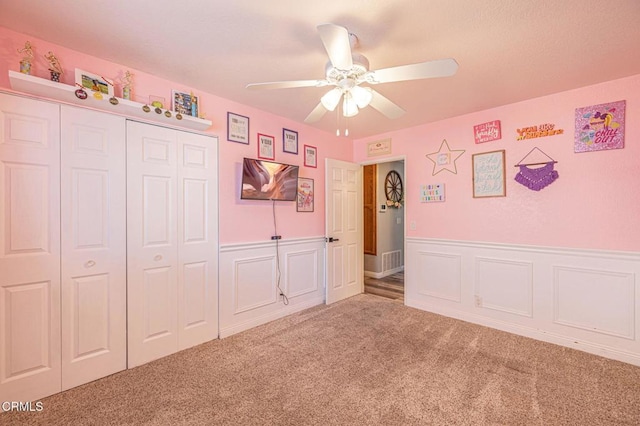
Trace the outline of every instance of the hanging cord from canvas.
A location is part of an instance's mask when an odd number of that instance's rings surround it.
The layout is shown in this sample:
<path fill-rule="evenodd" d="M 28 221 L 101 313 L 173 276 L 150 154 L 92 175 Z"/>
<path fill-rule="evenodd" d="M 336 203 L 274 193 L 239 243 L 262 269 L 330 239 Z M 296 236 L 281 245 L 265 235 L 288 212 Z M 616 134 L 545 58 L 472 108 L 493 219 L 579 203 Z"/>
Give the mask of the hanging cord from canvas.
<path fill-rule="evenodd" d="M 281 274 L 280 270 L 279 249 L 279 239 L 275 239 L 276 249 L 276 284 L 279 294 L 283 297 L 283 301 L 284 305 L 289 305 L 289 300 L 283 291 L 280 286 L 280 282 Z M 276 220 L 275 203 L 275 199 L 273 199 L 272 202 L 273 221 L 274 227 L 274 235 L 278 236 L 277 229 Z"/>

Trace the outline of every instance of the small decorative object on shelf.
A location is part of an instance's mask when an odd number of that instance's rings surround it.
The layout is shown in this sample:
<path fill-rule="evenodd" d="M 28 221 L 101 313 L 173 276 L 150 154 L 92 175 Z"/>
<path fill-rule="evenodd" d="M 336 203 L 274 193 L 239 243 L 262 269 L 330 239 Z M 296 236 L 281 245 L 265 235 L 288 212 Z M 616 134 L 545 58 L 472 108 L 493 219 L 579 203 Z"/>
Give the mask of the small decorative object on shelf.
<path fill-rule="evenodd" d="M 131 95 L 133 74 L 129 71 L 127 70 L 124 77 L 123 87 L 123 91 L 122 95 L 123 99 L 128 100 L 132 100 Z"/>
<path fill-rule="evenodd" d="M 157 96 L 150 95 L 149 97 L 149 101 L 150 105 L 154 108 L 154 111 L 158 114 L 162 114 L 162 108 L 164 108 L 164 106 L 165 98 Z"/>
<path fill-rule="evenodd" d="M 49 69 L 51 77 L 51 81 L 60 82 L 60 76 L 64 72 L 60 64 L 58 59 L 52 51 L 49 51 L 46 55 L 44 55 L 45 59 L 49 62 Z"/>
<path fill-rule="evenodd" d="M 172 110 L 177 113 L 194 117 L 198 117 L 199 110 L 199 106 L 198 97 L 195 96 L 193 92 L 187 93 L 174 90 L 172 92 Z"/>
<path fill-rule="evenodd" d="M 34 57 L 33 48 L 30 42 L 27 41 L 22 49 L 18 49 L 18 53 L 22 53 L 24 56 L 20 63 L 20 72 L 24 74 L 30 75 L 31 71 L 32 61 Z"/>
<path fill-rule="evenodd" d="M 83 100 L 87 99 L 88 95 L 86 91 L 77 83 L 76 82 L 76 86 L 79 86 L 80 88 L 75 90 L 75 96 L 79 99 Z"/>
<path fill-rule="evenodd" d="M 191 102 L 191 115 L 194 117 L 198 117 L 198 98 L 195 96 L 194 96 L 193 92 L 190 92 Z"/>
<path fill-rule="evenodd" d="M 113 105 L 118 105 L 119 103 L 118 99 L 115 96 L 115 87 L 114 83 L 113 83 L 107 79 L 101 76 L 102 79 L 107 82 L 108 85 L 110 86 L 111 90 L 110 89 L 111 97 L 109 98 L 109 102 Z"/>
<path fill-rule="evenodd" d="M 75 84 L 85 89 L 92 90 L 94 99 L 103 100 L 103 94 L 112 97 L 114 96 L 113 84 L 100 75 L 95 74 L 79 69 L 75 69 Z"/>

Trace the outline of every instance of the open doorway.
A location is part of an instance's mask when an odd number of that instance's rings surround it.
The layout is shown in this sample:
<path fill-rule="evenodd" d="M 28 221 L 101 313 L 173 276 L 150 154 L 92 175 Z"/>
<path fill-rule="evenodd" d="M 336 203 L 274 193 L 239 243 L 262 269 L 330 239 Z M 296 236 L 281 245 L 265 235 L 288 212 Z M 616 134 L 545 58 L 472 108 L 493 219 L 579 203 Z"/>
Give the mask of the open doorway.
<path fill-rule="evenodd" d="M 364 263 L 364 292 L 389 298 L 400 301 L 404 301 L 404 193 L 404 159 L 380 163 L 365 165 L 363 169 Z"/>

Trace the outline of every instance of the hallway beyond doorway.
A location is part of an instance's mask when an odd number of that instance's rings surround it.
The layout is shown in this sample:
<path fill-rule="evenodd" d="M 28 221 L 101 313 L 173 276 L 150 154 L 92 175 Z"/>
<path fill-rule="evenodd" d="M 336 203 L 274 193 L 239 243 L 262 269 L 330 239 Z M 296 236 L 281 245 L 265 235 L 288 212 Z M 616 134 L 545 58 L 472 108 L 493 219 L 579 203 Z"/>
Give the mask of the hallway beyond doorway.
<path fill-rule="evenodd" d="M 404 298 L 404 271 L 401 271 L 379 279 L 365 276 L 364 281 L 364 292 L 392 299 L 403 302 Z"/>

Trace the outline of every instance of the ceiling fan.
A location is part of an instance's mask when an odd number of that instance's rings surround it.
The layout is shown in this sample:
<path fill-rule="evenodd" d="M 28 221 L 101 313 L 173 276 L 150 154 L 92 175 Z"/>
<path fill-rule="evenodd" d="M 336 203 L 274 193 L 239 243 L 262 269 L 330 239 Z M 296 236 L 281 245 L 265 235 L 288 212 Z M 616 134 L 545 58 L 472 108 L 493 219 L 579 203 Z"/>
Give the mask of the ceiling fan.
<path fill-rule="evenodd" d="M 326 66 L 326 79 L 270 82 L 249 84 L 245 87 L 251 90 L 335 86 L 320 98 L 320 102 L 303 121 L 310 123 L 319 121 L 327 111 L 334 111 L 342 99 L 342 114 L 346 117 L 356 116 L 359 110 L 367 106 L 371 106 L 390 119 L 398 118 L 405 113 L 403 109 L 370 87 L 363 87 L 362 84 L 376 84 L 418 79 L 453 76 L 456 72 L 459 64 L 453 59 L 443 59 L 376 70 L 369 70 L 369 63 L 366 57 L 351 50 L 357 45 L 357 37 L 349 33 L 346 27 L 328 23 L 317 26 L 318 32 L 330 59 Z"/>

